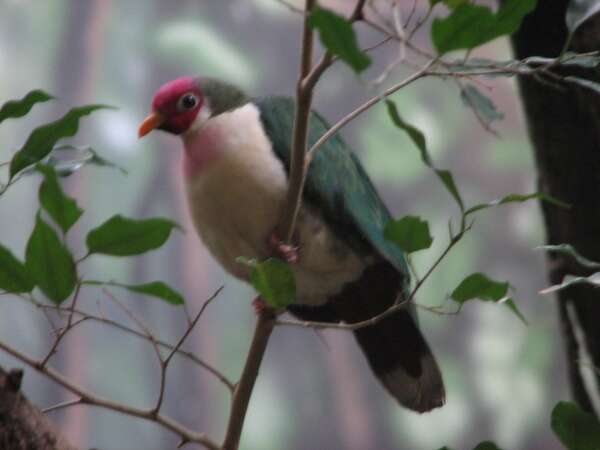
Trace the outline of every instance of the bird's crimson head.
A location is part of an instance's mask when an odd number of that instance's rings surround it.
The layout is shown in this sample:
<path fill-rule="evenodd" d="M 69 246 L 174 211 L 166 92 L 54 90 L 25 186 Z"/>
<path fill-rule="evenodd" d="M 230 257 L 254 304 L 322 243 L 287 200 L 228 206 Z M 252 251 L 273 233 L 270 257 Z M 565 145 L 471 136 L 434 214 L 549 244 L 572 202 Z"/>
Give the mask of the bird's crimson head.
<path fill-rule="evenodd" d="M 152 103 L 152 113 L 144 120 L 140 126 L 138 134 L 140 138 L 144 136 L 154 129 L 160 129 L 175 134 L 182 134 L 190 129 L 203 107 L 205 102 L 203 94 L 198 84 L 198 79 L 191 77 L 182 77 L 171 81 L 161 86 L 154 96 Z"/>

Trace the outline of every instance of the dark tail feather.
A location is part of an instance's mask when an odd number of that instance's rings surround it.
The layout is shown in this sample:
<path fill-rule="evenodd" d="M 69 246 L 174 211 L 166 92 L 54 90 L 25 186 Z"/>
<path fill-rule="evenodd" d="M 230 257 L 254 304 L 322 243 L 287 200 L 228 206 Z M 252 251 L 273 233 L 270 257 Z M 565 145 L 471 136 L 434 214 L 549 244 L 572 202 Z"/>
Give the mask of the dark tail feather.
<path fill-rule="evenodd" d="M 412 410 L 422 413 L 444 405 L 445 399 L 445 391 L 441 373 L 435 359 L 415 322 L 408 311 L 400 311 L 374 325 L 357 330 L 355 335 L 372 369 L 385 387 L 402 405 Z"/>
<path fill-rule="evenodd" d="M 358 329 L 354 333 L 373 371 L 388 391 L 403 406 L 422 413 L 444 405 L 445 399 L 445 390 L 440 370 L 430 349 L 411 314 L 408 308 L 399 311 L 372 325 Z M 345 286 L 341 293 L 330 299 L 327 304 L 317 307 L 294 305 L 287 307 L 291 312 L 304 320 L 317 321 L 354 323 L 372 318 L 385 311 L 392 305 L 403 284 L 402 274 L 385 260 L 366 269 L 360 279 Z"/>
<path fill-rule="evenodd" d="M 372 369 L 389 392 L 405 407 L 420 412 L 425 412 L 443 405 L 445 401 L 445 391 L 441 373 L 430 349 L 407 307 L 387 317 L 374 325 L 355 330 L 355 335 Z M 403 275 L 385 260 L 366 269 L 360 279 L 346 286 L 344 290 L 330 302 L 338 317 L 350 324 L 374 317 L 383 312 L 393 305 L 404 284 Z"/>

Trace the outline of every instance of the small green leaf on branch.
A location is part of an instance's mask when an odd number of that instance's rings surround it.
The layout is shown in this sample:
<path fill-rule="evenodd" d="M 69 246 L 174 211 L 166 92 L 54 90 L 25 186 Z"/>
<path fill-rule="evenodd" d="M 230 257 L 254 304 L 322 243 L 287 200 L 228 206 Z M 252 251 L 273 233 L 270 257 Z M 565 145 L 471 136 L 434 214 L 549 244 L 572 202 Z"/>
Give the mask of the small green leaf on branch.
<path fill-rule="evenodd" d="M 421 250 L 429 248 L 434 240 L 430 234 L 428 223 L 417 216 L 406 216 L 398 220 L 393 220 L 387 223 L 384 230 L 384 235 L 386 239 L 399 247 L 408 254 Z"/>
<path fill-rule="evenodd" d="M 576 251 L 574 247 L 569 244 L 561 244 L 557 245 L 549 245 L 539 246 L 534 249 L 539 250 L 544 250 L 549 252 L 553 252 L 560 253 L 568 255 L 572 257 L 581 265 L 588 268 L 593 269 L 600 269 L 600 262 L 596 262 L 584 257 L 580 253 Z"/>
<path fill-rule="evenodd" d="M 25 116 L 32 108 L 37 103 L 45 102 L 55 98 L 53 96 L 41 90 L 34 90 L 26 94 L 21 100 L 12 100 L 5 103 L 0 108 L 0 123 L 9 118 L 17 118 Z"/>
<path fill-rule="evenodd" d="M 276 258 L 270 258 L 261 262 L 243 257 L 238 257 L 237 262 L 252 267 L 251 276 L 251 283 L 264 301 L 270 306 L 276 309 L 284 308 L 289 305 L 295 300 L 296 292 L 296 287 L 294 274 L 290 265 Z"/>
<path fill-rule="evenodd" d="M 98 227 L 89 232 L 86 239 L 87 246 L 90 254 L 96 253 L 117 256 L 130 256 L 140 254 L 161 247 L 166 241 L 174 228 L 180 228 L 176 223 L 167 219 L 159 218 L 140 220 L 129 219 L 119 215 L 115 215 Z"/>
<path fill-rule="evenodd" d="M 578 277 L 568 275 L 564 277 L 563 281 L 557 285 L 553 285 L 544 289 L 540 290 L 539 294 L 544 295 L 551 294 L 558 291 L 562 290 L 574 285 L 581 284 L 586 284 L 591 285 L 595 287 L 600 287 L 600 272 L 597 272 L 585 277 L 578 276 Z"/>
<path fill-rule="evenodd" d="M 558 403 L 554 408 L 551 415 L 551 428 L 568 450 L 596 450 L 600 448 L 600 423 L 596 417 L 592 414 L 585 412 L 578 406 L 575 403 L 562 401 Z"/>
<path fill-rule="evenodd" d="M 165 283 L 161 281 L 156 281 L 140 284 L 127 284 L 110 281 L 106 282 L 91 280 L 86 280 L 81 283 L 86 285 L 111 286 L 123 288 L 133 292 L 157 298 L 173 305 L 182 305 L 186 302 L 184 298 L 181 294 Z"/>
<path fill-rule="evenodd" d="M 77 204 L 75 200 L 64 193 L 58 181 L 57 175 L 54 169 L 49 166 L 38 164 L 35 168 L 44 175 L 44 179 L 39 188 L 39 200 L 41 205 L 44 209 L 60 227 L 65 234 L 77 221 L 84 212 Z"/>
<path fill-rule="evenodd" d="M 24 263 L 20 261 L 5 247 L 0 244 L 0 289 L 6 292 L 15 293 L 20 293 L 29 292 L 34 288 L 34 284 Z"/>
<path fill-rule="evenodd" d="M 428 151 L 424 134 L 419 129 L 404 121 L 399 112 L 395 103 L 390 100 L 386 100 L 386 104 L 389 116 L 394 124 L 399 128 L 407 133 L 418 149 L 422 160 L 424 164 L 433 170 L 448 191 L 457 203 L 461 211 L 464 211 L 464 204 L 452 175 L 448 170 L 437 169 L 434 165 L 431 157 Z"/>
<path fill-rule="evenodd" d="M 77 278 L 74 260 L 68 248 L 63 244 L 54 230 L 41 217 L 40 213 L 38 213 L 35 226 L 26 246 L 26 269 L 36 284 L 50 300 L 57 304 L 62 303 L 73 291 L 77 283 Z"/>
<path fill-rule="evenodd" d="M 502 198 L 491 201 L 487 203 L 478 204 L 467 209 L 464 213 L 465 217 L 481 210 L 509 203 L 520 203 L 535 199 L 542 200 L 560 207 L 569 208 L 569 205 L 544 193 L 537 192 L 530 194 L 509 194 Z"/>
<path fill-rule="evenodd" d="M 450 51 L 461 49 L 473 49 L 498 37 L 512 34 L 518 30 L 524 17 L 535 8 L 536 0 L 507 0 L 503 2 L 495 13 L 488 7 L 467 2 L 461 2 L 447 17 L 437 18 L 433 21 L 431 30 L 432 40 L 439 54 L 444 54 Z"/>
<path fill-rule="evenodd" d="M 371 58 L 359 48 L 357 38 L 351 24 L 348 20 L 332 11 L 316 6 L 310 13 L 308 24 L 313 29 L 317 29 L 321 42 L 326 49 L 349 65 L 355 72 L 360 73 L 370 66 L 371 62 Z"/>
<path fill-rule="evenodd" d="M 466 302 L 475 299 L 480 299 L 480 300 L 506 304 L 517 317 L 525 323 L 528 323 L 517 307 L 512 298 L 507 296 L 510 286 L 508 282 L 499 282 L 492 280 L 482 273 L 474 273 L 465 278 L 451 294 L 451 298 L 462 306 Z"/>
<path fill-rule="evenodd" d="M 478 89 L 470 84 L 461 89 L 461 98 L 466 106 L 474 110 L 478 117 L 479 117 L 489 126 L 492 122 L 504 119 L 504 114 L 496 109 L 496 106 L 490 98 L 486 96 Z"/>

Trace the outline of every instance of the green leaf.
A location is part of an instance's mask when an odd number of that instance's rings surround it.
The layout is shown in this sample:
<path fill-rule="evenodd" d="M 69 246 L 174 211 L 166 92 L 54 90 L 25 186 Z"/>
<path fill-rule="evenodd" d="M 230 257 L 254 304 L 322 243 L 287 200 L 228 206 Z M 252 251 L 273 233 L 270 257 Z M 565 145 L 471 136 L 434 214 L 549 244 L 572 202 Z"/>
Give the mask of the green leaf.
<path fill-rule="evenodd" d="M 535 8 L 536 0 L 505 0 L 495 14 L 490 8 L 465 2 L 456 7 L 447 17 L 434 19 L 432 26 L 432 40 L 439 54 L 441 55 L 450 51 L 460 49 L 472 49 L 503 35 L 509 35 L 517 31 L 524 17 Z"/>
<path fill-rule="evenodd" d="M 570 33 L 573 34 L 582 24 L 590 19 L 595 15 L 600 13 L 600 3 L 596 0 L 570 0 L 568 4 L 566 15 L 566 23 Z"/>
<path fill-rule="evenodd" d="M 318 30 L 321 42 L 326 49 L 349 65 L 355 72 L 360 73 L 371 65 L 371 58 L 358 47 L 358 42 L 351 23 L 343 17 L 329 10 L 321 8 L 317 6 L 311 11 L 308 23 L 311 28 Z"/>
<path fill-rule="evenodd" d="M 555 205 L 565 208 L 569 208 L 569 205 L 553 197 L 546 194 L 537 192 L 538 193 L 526 194 L 510 194 L 500 199 L 497 199 L 487 203 L 478 204 L 467 209 L 464 213 L 465 217 L 478 211 L 503 204 L 512 203 L 521 203 L 529 200 L 536 199 L 542 200 Z"/>
<path fill-rule="evenodd" d="M 426 140 L 424 134 L 417 128 L 403 120 L 394 102 L 390 100 L 386 100 L 386 104 L 390 117 L 395 125 L 406 132 L 410 138 L 419 150 L 423 161 L 427 166 L 432 167 L 433 163 L 427 149 Z"/>
<path fill-rule="evenodd" d="M 185 303 L 184 297 L 178 292 L 162 281 L 157 281 L 141 284 L 134 285 L 121 283 L 110 281 L 106 282 L 93 280 L 86 280 L 81 283 L 86 285 L 109 286 L 113 286 L 122 288 L 141 294 L 157 298 L 163 300 L 172 305 L 181 305 Z"/>
<path fill-rule="evenodd" d="M 399 128 L 405 131 L 418 148 L 422 160 L 424 164 L 433 170 L 457 203 L 462 212 L 464 209 L 464 204 L 452 175 L 449 171 L 435 168 L 431 157 L 428 151 L 424 134 L 420 130 L 404 121 L 399 113 L 397 108 L 394 102 L 390 100 L 386 100 L 386 104 L 389 115 L 393 123 Z"/>
<path fill-rule="evenodd" d="M 87 236 L 86 241 L 89 253 L 96 253 L 117 256 L 128 256 L 140 254 L 160 247 L 165 243 L 173 229 L 179 227 L 176 223 L 167 219 L 157 218 L 142 220 L 137 220 L 126 218 L 120 215 L 115 215 L 98 227 L 90 231 Z"/>
<path fill-rule="evenodd" d="M 593 91 L 598 94 L 600 94 L 600 83 L 587 79 L 574 76 L 567 76 L 563 78 L 563 81 L 580 86 Z"/>
<path fill-rule="evenodd" d="M 71 254 L 61 241 L 54 230 L 44 221 L 38 212 L 35 226 L 26 247 L 26 268 L 35 283 L 49 299 L 58 304 L 65 300 L 74 291 L 77 281 L 75 265 Z"/>
<path fill-rule="evenodd" d="M 88 105 L 72 109 L 60 119 L 35 129 L 29 136 L 23 147 L 13 156 L 10 166 L 10 180 L 22 170 L 27 167 L 38 162 L 44 158 L 51 152 L 57 141 L 63 138 L 74 136 L 77 132 L 79 127 L 79 120 L 84 116 L 88 115 L 97 110 L 113 108 L 106 105 Z"/>
<path fill-rule="evenodd" d="M 484 441 L 477 445 L 473 450 L 500 450 L 500 448 L 496 446 L 497 445 L 492 442 L 488 441 Z"/>
<path fill-rule="evenodd" d="M 294 273 L 290 266 L 286 263 L 276 258 L 270 258 L 261 262 L 243 257 L 238 257 L 237 261 L 252 268 L 251 275 L 251 283 L 264 301 L 270 306 L 277 309 L 284 308 L 289 305 L 295 300 L 296 288 Z"/>
<path fill-rule="evenodd" d="M 387 223 L 384 229 L 384 236 L 387 240 L 392 242 L 408 254 L 424 249 L 430 248 L 433 240 L 430 234 L 428 223 L 417 216 L 407 216 L 397 220 L 393 220 Z"/>
<path fill-rule="evenodd" d="M 501 120 L 504 118 L 504 114 L 496 109 L 495 105 L 490 98 L 486 96 L 478 89 L 470 84 L 461 90 L 461 98 L 465 105 L 475 110 L 478 116 L 488 125 L 497 120 Z"/>
<path fill-rule="evenodd" d="M 539 294 L 544 295 L 551 294 L 577 284 L 588 284 L 592 285 L 596 287 L 600 287 L 600 272 L 597 272 L 585 277 L 578 276 L 578 277 L 568 275 L 564 277 L 562 282 L 557 285 L 553 285 L 544 289 L 540 290 Z"/>
<path fill-rule="evenodd" d="M 34 288 L 34 284 L 27 270 L 26 266 L 13 255 L 8 249 L 1 245 L 0 246 L 0 289 L 7 292 L 16 293 L 30 292 Z"/>
<path fill-rule="evenodd" d="M 490 279 L 485 275 L 481 273 L 474 273 L 465 278 L 451 294 L 451 298 L 462 306 L 466 302 L 470 300 L 477 299 L 485 301 L 491 301 L 497 303 L 503 303 L 507 305 L 515 315 L 525 323 L 527 323 L 525 318 L 516 306 L 512 298 L 508 297 L 507 294 L 510 286 L 508 282 L 498 282 Z"/>
<path fill-rule="evenodd" d="M 580 409 L 580 407 L 571 402 L 559 402 L 554 408 L 551 415 L 551 428 L 568 450 L 596 450 L 600 449 L 600 423 L 595 416 Z"/>
<path fill-rule="evenodd" d="M 561 244 L 557 245 L 549 245 L 539 246 L 534 249 L 539 250 L 543 250 L 551 252 L 555 252 L 565 254 L 571 256 L 581 265 L 588 268 L 595 269 L 600 269 L 600 263 L 591 260 L 586 258 L 576 251 L 574 247 L 569 244 Z"/>
<path fill-rule="evenodd" d="M 26 94 L 21 100 L 11 100 L 2 105 L 0 109 L 0 123 L 9 118 L 18 118 L 26 115 L 36 103 L 45 102 L 54 98 L 53 96 L 41 90 L 34 90 Z"/>
<path fill-rule="evenodd" d="M 160 280 L 152 282 L 136 285 L 119 285 L 131 291 L 161 299 L 173 305 L 183 305 L 185 301 L 182 295 Z"/>
<path fill-rule="evenodd" d="M 79 207 L 74 199 L 64 194 L 57 177 L 56 173 L 52 167 L 39 164 L 35 168 L 44 175 L 44 180 L 41 184 L 39 190 L 39 198 L 40 204 L 65 233 L 75 224 L 84 211 Z"/>
<path fill-rule="evenodd" d="M 464 203 L 461 197 L 455 182 L 453 176 L 450 171 L 446 170 L 434 169 L 435 173 L 458 204 L 461 211 L 464 211 Z"/>

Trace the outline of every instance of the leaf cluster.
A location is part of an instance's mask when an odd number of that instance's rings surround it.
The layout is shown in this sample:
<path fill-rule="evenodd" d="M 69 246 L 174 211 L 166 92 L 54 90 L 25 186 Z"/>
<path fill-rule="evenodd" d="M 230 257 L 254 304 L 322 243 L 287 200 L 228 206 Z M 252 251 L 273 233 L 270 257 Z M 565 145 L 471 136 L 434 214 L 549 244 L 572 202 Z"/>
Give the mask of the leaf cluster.
<path fill-rule="evenodd" d="M 80 279 L 77 266 L 90 255 L 134 256 L 159 248 L 165 243 L 173 230 L 180 227 L 169 219 L 155 218 L 141 220 L 129 219 L 117 214 L 88 232 L 86 237 L 87 253 L 77 260 L 66 242 L 66 236 L 84 213 L 76 200 L 68 195 L 62 188 L 59 175 L 65 176 L 88 163 L 105 166 L 115 166 L 88 148 L 82 150 L 70 145 L 56 146 L 59 140 L 76 135 L 80 119 L 98 110 L 112 108 L 104 105 L 88 105 L 71 109 L 60 119 L 41 126 L 32 131 L 22 148 L 14 154 L 10 162 L 9 180 L 0 191 L 2 194 L 24 172 L 41 174 L 42 178 L 38 191 L 39 209 L 36 214 L 35 225 L 27 241 L 23 262 L 6 247 L 0 243 L 0 290 L 6 293 L 25 294 L 37 288 L 52 302 L 59 305 L 71 296 L 79 285 L 99 285 L 123 287 L 137 293 L 159 298 L 171 304 L 179 305 L 184 303 L 183 296 L 163 282 L 157 281 L 136 285 L 129 285 L 113 281 L 103 282 Z M 11 100 L 0 107 L 0 123 L 7 119 L 23 117 L 38 103 L 49 101 L 55 98 L 41 90 L 34 90 L 19 100 Z M 71 160 L 64 158 L 64 153 L 77 153 Z"/>

